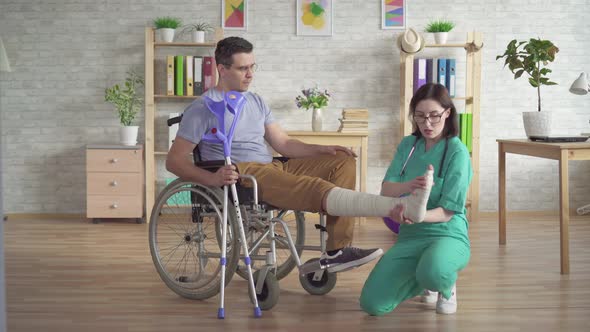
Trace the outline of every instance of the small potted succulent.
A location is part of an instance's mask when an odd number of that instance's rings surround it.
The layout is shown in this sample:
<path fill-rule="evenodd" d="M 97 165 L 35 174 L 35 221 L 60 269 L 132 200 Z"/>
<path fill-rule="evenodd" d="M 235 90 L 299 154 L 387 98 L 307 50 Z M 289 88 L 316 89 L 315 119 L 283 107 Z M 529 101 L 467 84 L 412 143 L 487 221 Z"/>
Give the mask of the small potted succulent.
<path fill-rule="evenodd" d="M 455 23 L 449 20 L 441 19 L 436 19 L 429 22 L 426 27 L 424 31 L 434 34 L 435 44 L 446 44 L 448 37 L 448 32 L 452 30 L 455 26 Z"/>
<path fill-rule="evenodd" d="M 213 26 L 206 22 L 198 19 L 197 23 L 193 23 L 185 25 L 182 30 L 182 34 L 191 34 L 191 41 L 195 43 L 205 43 L 205 33 L 208 32 L 213 31 Z"/>
<path fill-rule="evenodd" d="M 120 132 L 121 138 L 121 143 L 124 145 L 133 145 L 137 144 L 137 138 L 139 126 L 131 126 L 140 109 L 142 104 L 142 99 L 138 94 L 137 89 L 144 84 L 144 79 L 134 71 L 131 70 L 127 72 L 127 77 L 124 84 L 124 87 L 120 87 L 118 83 L 109 88 L 105 89 L 105 101 L 112 103 L 117 110 L 121 125 L 122 125 Z"/>
<path fill-rule="evenodd" d="M 171 42 L 174 40 L 175 30 L 182 25 L 181 19 L 173 17 L 165 16 L 163 17 L 159 17 L 154 19 L 153 23 L 156 29 L 156 31 L 159 35 L 159 40 L 166 42 Z"/>
<path fill-rule="evenodd" d="M 547 75 L 552 72 L 547 66 L 551 62 L 555 60 L 556 53 L 560 50 L 551 41 L 538 38 L 532 38 L 528 41 L 518 41 L 515 39 L 509 42 L 503 55 L 496 56 L 496 60 L 505 59 L 504 66 L 507 66 L 514 75 L 514 79 L 518 79 L 525 74 L 530 85 L 537 90 L 537 111 L 529 112 L 523 112 L 523 118 L 525 130 L 527 136 L 546 136 L 550 135 L 551 129 L 551 112 L 541 112 L 541 85 L 556 85 L 557 83 L 550 81 Z"/>

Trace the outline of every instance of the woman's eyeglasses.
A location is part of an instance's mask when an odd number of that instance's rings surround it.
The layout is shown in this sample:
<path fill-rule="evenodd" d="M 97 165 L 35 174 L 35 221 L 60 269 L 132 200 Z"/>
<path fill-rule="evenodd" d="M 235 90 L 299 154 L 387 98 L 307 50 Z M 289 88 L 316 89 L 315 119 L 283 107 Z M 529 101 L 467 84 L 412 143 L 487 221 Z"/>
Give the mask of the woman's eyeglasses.
<path fill-rule="evenodd" d="M 440 122 L 442 117 L 444 113 L 444 110 L 442 113 L 434 114 L 427 116 L 415 114 L 414 113 L 413 118 L 417 123 L 421 124 L 424 123 L 428 120 L 431 124 L 436 124 Z"/>

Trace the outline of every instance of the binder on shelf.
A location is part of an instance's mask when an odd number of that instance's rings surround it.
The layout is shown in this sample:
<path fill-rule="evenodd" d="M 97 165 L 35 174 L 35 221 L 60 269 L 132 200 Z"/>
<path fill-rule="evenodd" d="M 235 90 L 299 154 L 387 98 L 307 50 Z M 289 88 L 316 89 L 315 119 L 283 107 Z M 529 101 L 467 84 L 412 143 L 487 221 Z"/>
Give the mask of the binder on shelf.
<path fill-rule="evenodd" d="M 437 83 L 444 85 L 445 85 L 446 79 L 446 60 L 448 60 L 444 58 L 441 58 L 437 59 L 437 66 L 438 72 L 437 79 Z"/>
<path fill-rule="evenodd" d="M 459 137 L 460 139 L 465 145 L 467 148 L 467 118 L 466 113 L 459 113 L 460 134 Z"/>
<path fill-rule="evenodd" d="M 187 57 L 186 55 L 186 64 L 185 62 L 186 70 L 186 96 L 193 96 L 194 91 L 193 84 L 194 83 L 193 76 L 194 73 L 193 68 L 193 56 L 188 55 Z"/>
<path fill-rule="evenodd" d="M 202 78 L 203 84 L 203 92 L 205 92 L 209 89 L 214 87 L 216 83 L 216 68 L 215 61 L 214 57 L 209 56 L 205 56 L 203 59 L 203 80 Z"/>
<path fill-rule="evenodd" d="M 467 143 L 467 147 L 470 154 L 472 151 L 472 113 L 468 113 L 466 114 L 467 118 L 466 128 L 466 132 L 467 138 L 466 136 Z"/>
<path fill-rule="evenodd" d="M 413 92 L 416 93 L 416 92 L 421 86 L 426 84 L 426 72 L 427 74 L 426 65 L 426 59 L 420 59 L 416 58 L 418 59 L 414 59 L 413 84 Z"/>
<path fill-rule="evenodd" d="M 198 56 L 194 56 L 194 73 L 193 77 L 194 81 L 193 88 L 194 90 L 193 95 L 195 96 L 199 96 L 203 93 L 202 76 L 203 58 Z"/>
<path fill-rule="evenodd" d="M 175 94 L 174 93 L 174 56 L 170 55 L 169 54 L 166 58 L 167 69 L 166 70 L 167 84 L 166 95 L 170 96 Z"/>
<path fill-rule="evenodd" d="M 456 81 L 455 77 L 456 60 L 454 59 L 447 59 L 446 63 L 447 67 L 445 86 L 446 86 L 449 92 L 450 97 L 455 97 L 455 91 Z"/>
<path fill-rule="evenodd" d="M 184 61 L 184 56 L 177 56 L 179 55 L 175 56 L 175 91 L 177 96 L 183 96 L 184 94 L 184 65 L 183 67 Z"/>
<path fill-rule="evenodd" d="M 438 69 L 437 62 L 438 58 L 429 58 L 431 59 L 426 59 L 426 70 L 427 70 L 426 74 L 427 78 L 426 79 L 427 83 L 437 83 Z"/>

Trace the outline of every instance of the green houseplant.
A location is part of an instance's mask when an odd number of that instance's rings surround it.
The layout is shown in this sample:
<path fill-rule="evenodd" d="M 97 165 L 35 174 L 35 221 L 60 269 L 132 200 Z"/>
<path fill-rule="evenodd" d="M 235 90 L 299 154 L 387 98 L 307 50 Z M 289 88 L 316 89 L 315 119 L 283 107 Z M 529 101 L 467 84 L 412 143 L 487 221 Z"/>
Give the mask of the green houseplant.
<path fill-rule="evenodd" d="M 529 118 L 538 125 L 545 128 L 541 134 L 546 135 L 550 135 L 550 120 L 551 114 L 548 112 L 542 112 L 547 114 L 541 116 L 541 85 L 556 85 L 557 83 L 551 81 L 547 75 L 553 71 L 545 66 L 554 61 L 559 48 L 550 41 L 537 38 L 532 38 L 528 41 L 518 41 L 515 39 L 509 42 L 503 55 L 496 56 L 496 60 L 504 58 L 504 67 L 508 66 L 510 70 L 514 75 L 514 79 L 519 79 L 522 75 L 527 74 L 529 84 L 537 90 L 537 112 L 523 112 L 523 118 L 525 122 L 525 129 L 529 137 L 531 132 L 535 132 L 534 135 L 540 134 L 533 128 L 527 128 L 528 125 L 535 125 L 532 123 L 527 123 Z M 540 113 L 535 116 L 534 113 Z"/>
<path fill-rule="evenodd" d="M 205 21 L 198 19 L 197 23 L 193 23 L 185 25 L 182 30 L 181 34 L 186 34 L 190 33 L 192 37 L 192 42 L 199 43 L 205 43 L 205 33 L 208 32 L 213 31 L 213 26 Z"/>
<path fill-rule="evenodd" d="M 434 34 L 435 42 L 437 44 L 445 44 L 447 40 L 448 36 L 448 32 L 449 32 L 455 27 L 455 23 L 449 20 L 443 19 L 436 19 L 430 21 L 426 26 L 425 31 Z"/>
<path fill-rule="evenodd" d="M 174 17 L 166 16 L 158 17 L 154 19 L 153 23 L 157 31 L 160 35 L 160 39 L 166 42 L 172 42 L 174 38 L 175 30 L 182 25 L 181 19 Z"/>
<path fill-rule="evenodd" d="M 105 89 L 105 101 L 112 103 L 117 110 L 120 122 L 122 124 L 121 135 L 122 144 L 127 145 L 135 145 L 137 141 L 138 126 L 131 126 L 142 105 L 142 99 L 138 94 L 137 89 L 144 84 L 144 79 L 134 71 L 129 70 L 123 87 L 118 84 Z"/>
<path fill-rule="evenodd" d="M 298 108 L 303 108 L 306 110 L 313 109 L 312 118 L 312 131 L 321 131 L 323 126 L 322 113 L 322 109 L 328 105 L 329 99 L 331 96 L 327 90 L 321 91 L 316 84 L 316 87 L 307 89 L 301 89 L 302 94 L 296 97 L 295 101 Z"/>

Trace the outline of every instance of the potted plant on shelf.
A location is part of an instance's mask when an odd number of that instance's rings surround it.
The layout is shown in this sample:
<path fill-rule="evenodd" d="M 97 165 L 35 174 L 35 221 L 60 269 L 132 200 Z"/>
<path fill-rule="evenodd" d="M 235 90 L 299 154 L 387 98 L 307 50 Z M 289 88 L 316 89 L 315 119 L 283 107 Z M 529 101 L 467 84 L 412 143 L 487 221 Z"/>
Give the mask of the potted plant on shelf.
<path fill-rule="evenodd" d="M 434 34 L 435 44 L 446 44 L 448 37 L 448 32 L 452 30 L 456 24 L 449 20 L 441 19 L 437 19 L 430 21 L 427 25 L 425 29 L 426 32 Z"/>
<path fill-rule="evenodd" d="M 295 101 L 298 108 L 305 108 L 306 111 L 311 108 L 313 109 L 312 118 L 312 131 L 322 131 L 323 122 L 322 117 L 322 109 L 328 105 L 329 99 L 331 96 L 327 90 L 321 91 L 316 84 L 316 87 L 308 89 L 301 89 L 302 95 L 297 96 Z"/>
<path fill-rule="evenodd" d="M 164 17 L 159 17 L 154 19 L 153 23 L 156 29 L 157 34 L 159 35 L 159 39 L 165 42 L 172 42 L 174 39 L 175 30 L 182 25 L 182 21 L 178 18 L 166 16 Z"/>
<path fill-rule="evenodd" d="M 515 39 L 509 42 L 504 54 L 496 56 L 496 60 L 505 58 L 504 67 L 507 65 L 510 70 L 514 75 L 514 79 L 520 78 L 523 74 L 527 74 L 529 84 L 537 90 L 537 95 L 538 103 L 536 112 L 523 112 L 523 119 L 525 130 L 527 136 L 548 136 L 551 132 L 551 112 L 541 112 L 541 85 L 556 85 L 557 83 L 550 81 L 547 75 L 553 71 L 546 67 L 549 63 L 554 61 L 556 54 L 560 51 L 551 41 L 532 38 L 528 41 L 518 41 Z"/>
<path fill-rule="evenodd" d="M 120 121 L 122 125 L 120 132 L 121 138 L 121 143 L 124 145 L 133 145 L 137 144 L 137 138 L 139 126 L 131 126 L 134 120 L 141 107 L 142 100 L 137 92 L 137 88 L 144 84 L 144 79 L 134 71 L 132 70 L 127 72 L 127 77 L 124 84 L 124 87 L 120 87 L 118 83 L 109 88 L 105 89 L 105 101 L 112 103 L 117 109 Z"/>
<path fill-rule="evenodd" d="M 198 19 L 197 23 L 188 24 L 184 26 L 182 30 L 182 34 L 186 34 L 190 33 L 192 38 L 191 37 L 191 41 L 195 43 L 205 43 L 205 33 L 208 32 L 213 31 L 213 26 L 206 22 Z"/>

